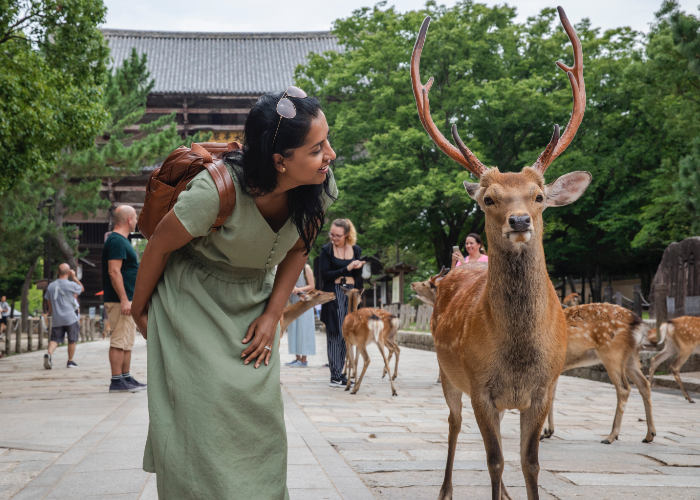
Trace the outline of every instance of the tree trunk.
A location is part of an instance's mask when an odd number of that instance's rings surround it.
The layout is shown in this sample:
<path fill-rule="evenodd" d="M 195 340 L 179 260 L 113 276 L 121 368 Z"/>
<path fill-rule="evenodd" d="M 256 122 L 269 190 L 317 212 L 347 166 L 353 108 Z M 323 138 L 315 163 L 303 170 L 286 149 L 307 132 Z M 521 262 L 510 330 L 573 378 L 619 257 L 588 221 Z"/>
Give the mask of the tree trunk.
<path fill-rule="evenodd" d="M 596 266 L 595 281 L 595 289 L 594 302 L 602 302 L 602 278 L 599 266 Z"/>
<path fill-rule="evenodd" d="M 35 256 L 25 276 L 21 294 L 21 321 L 20 328 L 22 332 L 28 331 L 28 309 L 29 305 L 28 296 L 29 291 L 33 274 L 39 258 Z M 32 351 L 31 344 L 31 332 L 29 332 L 28 343 L 28 351 Z"/>
<path fill-rule="evenodd" d="M 566 296 L 566 276 L 563 276 L 562 278 L 561 289 L 561 302 L 563 303 L 564 300 Z"/>
<path fill-rule="evenodd" d="M 586 282 L 585 280 L 585 276 L 582 275 L 581 280 L 581 304 L 585 304 L 586 297 L 585 294 L 585 286 Z"/>
<path fill-rule="evenodd" d="M 63 230 L 63 214 L 64 210 L 63 199 L 65 196 L 65 188 L 59 188 L 56 193 L 55 198 L 55 207 L 54 222 L 55 230 L 54 239 L 56 243 L 71 269 L 77 271 L 77 263 L 74 252 L 64 235 Z"/>
<path fill-rule="evenodd" d="M 577 293 L 577 291 L 575 287 L 574 281 L 572 276 L 567 277 L 569 281 L 569 285 L 572 293 Z"/>

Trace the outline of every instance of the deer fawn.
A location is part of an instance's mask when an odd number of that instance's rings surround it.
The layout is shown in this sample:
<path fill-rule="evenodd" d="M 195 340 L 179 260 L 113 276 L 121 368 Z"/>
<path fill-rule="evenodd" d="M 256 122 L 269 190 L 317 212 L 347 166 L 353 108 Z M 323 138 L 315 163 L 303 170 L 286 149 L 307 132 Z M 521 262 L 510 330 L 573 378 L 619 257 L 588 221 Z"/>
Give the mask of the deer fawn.
<path fill-rule="evenodd" d="M 282 334 L 286 330 L 289 325 L 307 311 L 317 305 L 321 305 L 336 299 L 335 298 L 335 294 L 314 289 L 304 294 L 300 294 L 300 301 L 285 308 L 283 312 L 283 315 L 280 321 Z"/>
<path fill-rule="evenodd" d="M 562 302 L 563 305 L 567 307 L 571 307 L 576 306 L 580 304 L 580 298 L 579 294 L 574 292 L 574 293 L 567 295 Z"/>
<path fill-rule="evenodd" d="M 445 275 L 449 269 L 443 266 L 439 274 L 433 276 L 428 280 L 421 282 L 413 282 L 411 285 L 412 290 L 417 294 L 416 296 L 426 304 L 434 307 L 436 297 L 437 285 Z"/>
<path fill-rule="evenodd" d="M 649 372 L 649 383 L 653 383 L 653 377 L 659 364 L 665 360 L 675 355 L 678 355 L 671 365 L 670 369 L 684 396 L 690 404 L 694 402 L 685 389 L 680 376 L 680 368 L 684 364 L 700 342 L 700 317 L 684 316 L 676 318 L 664 323 L 660 327 L 660 342 L 666 341 L 664 348 L 661 352 L 651 360 Z"/>
<path fill-rule="evenodd" d="M 636 314 L 620 306 L 603 303 L 596 303 L 571 307 L 564 311 L 566 319 L 568 340 L 563 371 L 574 368 L 594 365 L 602 362 L 616 390 L 617 396 L 617 406 L 611 433 L 602 443 L 609 444 L 618 439 L 622 418 L 630 391 L 627 376 L 631 377 L 643 398 L 647 422 L 647 434 L 643 442 L 650 443 L 656 434 L 652 413 L 651 396 L 651 386 L 642 373 L 639 358 L 639 352 L 644 341 L 647 328 Z M 553 410 L 554 398 L 553 394 L 549 415 L 549 427 L 544 429 L 542 438 L 549 438 L 554 432 Z"/>
<path fill-rule="evenodd" d="M 397 395 L 393 382 L 396 377 L 399 358 L 399 349 L 393 340 L 399 327 L 399 321 L 397 317 L 383 310 L 371 308 L 363 308 L 358 310 L 361 292 L 356 289 L 351 289 L 344 291 L 348 297 L 348 308 L 349 312 L 344 321 L 342 331 L 347 347 L 348 366 L 349 370 L 346 390 L 350 390 L 351 384 L 351 373 L 356 377 L 355 386 L 350 394 L 357 393 L 370 362 L 369 356 L 366 347 L 374 341 L 377 345 L 384 361 L 384 375 L 388 372 L 393 397 Z M 396 362 L 394 375 L 392 378 L 388 359 L 384 351 L 385 347 L 396 355 Z M 358 379 L 357 374 L 358 363 L 360 354 L 363 358 L 363 369 Z M 353 351 L 353 346 L 357 348 L 357 353 Z"/>
<path fill-rule="evenodd" d="M 423 22 L 411 59 L 411 75 L 414 94 L 421 122 L 435 143 L 443 152 L 466 168 L 479 179 L 478 183 L 464 182 L 467 192 L 485 212 L 485 230 L 489 246 L 489 262 L 487 267 L 464 265 L 450 272 L 439 284 L 431 325 L 439 364 L 444 395 L 450 410 L 447 465 L 438 500 L 452 499 L 452 473 L 457 440 L 462 421 L 462 393 L 470 394 L 473 411 L 485 445 L 493 499 L 510 498 L 502 481 L 504 462 L 501 444 L 500 421 L 506 409 L 518 409 L 521 413 L 521 462 L 529 500 L 538 499 L 538 450 L 540 433 L 550 407 L 554 386 L 564 364 L 567 343 L 566 320 L 556 292 L 548 276 L 542 241 L 542 213 L 545 208 L 567 205 L 580 197 L 590 184 L 591 176 L 588 172 L 571 172 L 546 185 L 543 176 L 547 168 L 570 144 L 583 118 L 585 103 L 581 45 L 561 6 L 558 13 L 574 49 L 574 67 L 570 68 L 560 62 L 556 64 L 567 73 L 573 90 L 574 105 L 571 119 L 561 139 L 557 125 L 549 144 L 532 167 L 526 167 L 519 173 L 502 173 L 496 168 L 486 168 L 463 143 L 454 124 L 452 134 L 458 149 L 448 142 L 434 123 L 430 114 L 428 94 L 433 82 L 431 77 L 425 86 L 420 83 L 419 65 L 430 17 Z"/>

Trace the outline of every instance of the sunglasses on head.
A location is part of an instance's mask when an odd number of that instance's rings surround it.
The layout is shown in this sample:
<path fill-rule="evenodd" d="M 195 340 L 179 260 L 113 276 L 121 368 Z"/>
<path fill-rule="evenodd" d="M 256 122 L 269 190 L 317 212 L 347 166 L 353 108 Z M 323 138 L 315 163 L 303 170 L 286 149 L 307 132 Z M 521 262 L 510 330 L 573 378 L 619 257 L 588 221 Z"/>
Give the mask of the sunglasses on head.
<path fill-rule="evenodd" d="M 292 101 L 287 98 L 286 96 L 297 98 L 306 98 L 307 94 L 301 89 L 295 86 L 289 86 L 285 91 L 278 103 L 276 107 L 277 113 L 281 116 L 272 143 L 274 145 L 282 118 L 293 119 L 296 115 L 296 109 Z"/>

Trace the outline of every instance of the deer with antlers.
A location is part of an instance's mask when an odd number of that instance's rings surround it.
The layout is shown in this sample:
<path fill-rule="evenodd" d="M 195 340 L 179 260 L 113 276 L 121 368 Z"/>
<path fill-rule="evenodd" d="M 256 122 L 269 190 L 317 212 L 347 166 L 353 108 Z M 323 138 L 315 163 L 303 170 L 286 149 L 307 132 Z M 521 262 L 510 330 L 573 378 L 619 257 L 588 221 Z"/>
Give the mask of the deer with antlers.
<path fill-rule="evenodd" d="M 430 112 L 428 93 L 434 80 L 430 78 L 425 86 L 421 84 L 419 66 L 430 18 L 426 18 L 420 30 L 411 59 L 411 78 L 420 120 L 435 144 L 448 156 L 468 169 L 479 181 L 475 183 L 464 182 L 467 192 L 485 212 L 485 230 L 489 246 L 489 267 L 461 266 L 448 274 L 438 286 L 431 326 L 441 373 L 443 392 L 450 411 L 447 464 L 439 500 L 452 499 L 452 472 L 458 436 L 462 421 L 462 393 L 470 394 L 473 411 L 485 445 L 493 500 L 510 499 L 502 480 L 504 462 L 499 424 L 507 409 L 519 409 L 521 428 L 521 462 L 529 500 L 538 499 L 538 451 L 540 434 L 551 404 L 554 386 L 564 364 L 567 344 L 566 320 L 556 292 L 548 276 L 542 241 L 543 224 L 542 213 L 545 208 L 567 205 L 580 197 L 592 181 L 589 172 L 571 172 L 545 186 L 543 175 L 548 167 L 570 144 L 583 118 L 585 102 L 581 44 L 563 10 L 559 7 L 560 19 L 574 48 L 574 67 L 556 62 L 567 73 L 573 92 L 573 113 L 562 137 L 556 125 L 551 141 L 532 167 L 525 167 L 520 173 L 501 173 L 496 167 L 486 168 L 463 143 L 454 124 L 451 133 L 458 147 L 451 145 L 433 122 Z"/>
<path fill-rule="evenodd" d="M 632 378 L 643 399 L 647 423 L 647 435 L 642 442 L 647 443 L 652 442 L 656 432 L 653 420 L 651 400 L 651 386 L 642 373 L 638 355 L 646 336 L 647 328 L 636 314 L 620 306 L 604 303 L 595 303 L 567 308 L 564 312 L 566 319 L 568 340 L 563 371 L 603 363 L 617 394 L 617 405 L 611 433 L 602 443 L 607 444 L 613 443 L 619 436 L 621 423 L 627 400 L 631 391 L 627 377 Z M 541 438 L 550 438 L 554 433 L 554 420 L 553 413 L 554 397 L 553 393 L 548 422 L 548 428 L 544 429 Z"/>
<path fill-rule="evenodd" d="M 347 347 L 347 355 L 349 372 L 346 390 L 350 390 L 351 384 L 351 375 L 355 376 L 355 386 L 350 394 L 355 394 L 359 391 L 362 381 L 370 362 L 367 346 L 372 343 L 376 343 L 384 362 L 383 376 L 388 372 L 393 397 L 397 395 L 393 382 L 396 377 L 397 373 L 400 350 L 394 340 L 400 324 L 396 316 L 380 309 L 370 308 L 358 309 L 362 291 L 355 289 L 342 289 L 348 297 L 348 313 L 343 323 L 342 331 Z M 396 355 L 396 361 L 394 374 L 392 377 L 388 359 L 385 353 L 385 348 Z M 358 379 L 357 374 L 359 356 L 363 356 L 363 369 Z M 357 352 L 352 348 L 357 347 Z"/>
<path fill-rule="evenodd" d="M 687 392 L 680 377 L 680 368 L 694 351 L 700 342 L 700 318 L 689 316 L 682 316 L 671 320 L 660 325 L 659 332 L 660 336 L 659 341 L 661 343 L 665 342 L 664 349 L 656 356 L 651 360 L 649 372 L 649 383 L 653 383 L 653 377 L 657 368 L 660 363 L 673 356 L 678 355 L 670 366 L 670 370 L 678 384 L 684 396 L 689 403 L 695 403 Z"/>

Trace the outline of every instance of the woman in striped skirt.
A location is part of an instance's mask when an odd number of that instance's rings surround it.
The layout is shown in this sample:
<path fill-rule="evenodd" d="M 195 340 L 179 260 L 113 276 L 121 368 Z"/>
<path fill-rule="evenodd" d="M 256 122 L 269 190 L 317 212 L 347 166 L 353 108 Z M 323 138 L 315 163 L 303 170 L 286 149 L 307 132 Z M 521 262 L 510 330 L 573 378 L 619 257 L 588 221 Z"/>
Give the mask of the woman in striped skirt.
<path fill-rule="evenodd" d="M 324 291 L 335 293 L 337 299 L 323 305 L 321 313 L 321 320 L 326 327 L 328 357 L 331 374 L 330 387 L 345 387 L 348 379 L 342 374 L 346 355 L 346 347 L 342 334 L 342 324 L 348 312 L 348 302 L 347 297 L 342 291 L 340 287 L 352 288 L 361 281 L 361 271 L 364 261 L 359 260 L 362 250 L 356 243 L 357 236 L 354 226 L 349 219 L 335 219 L 332 224 L 329 234 L 331 242 L 323 246 L 320 255 L 320 268 Z"/>

